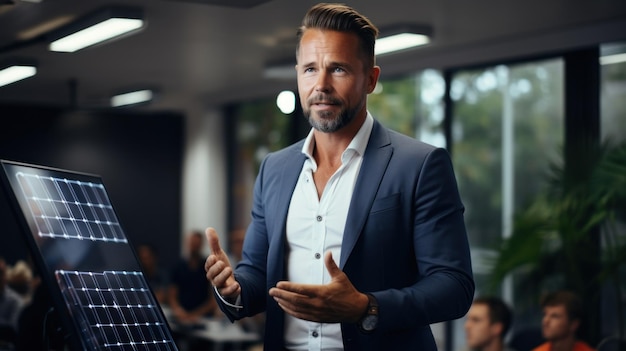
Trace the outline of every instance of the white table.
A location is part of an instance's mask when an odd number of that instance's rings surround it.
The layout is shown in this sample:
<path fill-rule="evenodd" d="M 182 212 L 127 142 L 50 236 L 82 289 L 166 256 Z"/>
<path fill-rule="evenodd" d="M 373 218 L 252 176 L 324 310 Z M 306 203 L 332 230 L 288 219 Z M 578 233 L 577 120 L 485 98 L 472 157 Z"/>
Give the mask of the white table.
<path fill-rule="evenodd" d="M 251 344 L 261 340 L 258 333 L 244 330 L 239 323 L 231 323 L 226 317 L 218 318 L 203 318 L 197 323 L 190 325 L 181 324 L 173 320 L 171 312 L 167 307 L 161 307 L 173 332 L 187 339 L 197 339 L 208 342 L 214 346 L 214 350 L 221 350 L 227 347 L 236 349 L 242 345 Z M 181 343 L 180 347 L 184 349 L 185 345 Z"/>

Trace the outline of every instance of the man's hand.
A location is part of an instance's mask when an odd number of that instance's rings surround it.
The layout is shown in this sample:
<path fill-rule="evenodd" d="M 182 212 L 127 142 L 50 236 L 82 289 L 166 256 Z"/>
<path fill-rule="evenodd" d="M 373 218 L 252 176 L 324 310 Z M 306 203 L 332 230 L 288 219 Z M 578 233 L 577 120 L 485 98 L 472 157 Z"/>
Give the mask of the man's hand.
<path fill-rule="evenodd" d="M 219 244 L 219 236 L 213 228 L 206 228 L 206 235 L 211 251 L 211 255 L 209 255 L 205 263 L 206 278 L 215 286 L 222 297 L 233 300 L 237 298 L 241 292 L 241 288 L 238 282 L 235 280 L 232 267 L 226 254 L 221 248 Z"/>
<path fill-rule="evenodd" d="M 270 289 L 269 293 L 286 313 L 300 319 L 324 323 L 337 323 L 341 322 L 352 323 L 358 322 L 367 309 L 368 299 L 366 295 L 356 290 L 345 274 L 338 267 L 332 257 L 330 250 L 324 255 L 325 264 L 331 278 L 331 283 L 324 285 L 318 285 L 300 284 L 283 281 L 277 283 L 276 287 Z"/>

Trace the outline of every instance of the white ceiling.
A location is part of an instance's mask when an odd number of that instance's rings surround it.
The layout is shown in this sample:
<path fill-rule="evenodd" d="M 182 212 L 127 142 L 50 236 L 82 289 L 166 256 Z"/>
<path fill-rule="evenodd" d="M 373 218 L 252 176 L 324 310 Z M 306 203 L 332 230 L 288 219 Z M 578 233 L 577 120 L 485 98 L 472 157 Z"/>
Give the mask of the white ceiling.
<path fill-rule="evenodd" d="M 156 87 L 159 91 L 158 99 L 147 108 L 161 110 L 181 110 L 262 97 L 275 96 L 281 88 L 296 88 L 293 80 L 264 79 L 263 68 L 268 62 L 289 62 L 293 60 L 295 45 L 295 32 L 306 10 L 318 1 L 299 0 L 126 0 L 120 3 L 109 0 L 44 0 L 39 3 L 21 0 L 0 0 L 0 63 L 16 58 L 34 60 L 38 66 L 38 75 L 0 88 L 0 103 L 50 104 L 60 106 L 96 107 L 105 106 L 111 94 L 134 87 Z M 344 1 L 367 16 L 381 29 L 401 23 L 427 24 L 433 27 L 434 40 L 429 46 L 379 58 L 384 77 L 406 71 L 430 67 L 438 68 L 480 64 L 497 60 L 538 55 L 614 41 L 626 41 L 626 0 L 528 0 L 520 1 L 484 0 L 378 0 Z M 56 53 L 47 50 L 45 28 L 51 29 L 106 5 L 120 5 L 142 8 L 148 26 L 139 33 L 113 42 L 72 53 Z"/>

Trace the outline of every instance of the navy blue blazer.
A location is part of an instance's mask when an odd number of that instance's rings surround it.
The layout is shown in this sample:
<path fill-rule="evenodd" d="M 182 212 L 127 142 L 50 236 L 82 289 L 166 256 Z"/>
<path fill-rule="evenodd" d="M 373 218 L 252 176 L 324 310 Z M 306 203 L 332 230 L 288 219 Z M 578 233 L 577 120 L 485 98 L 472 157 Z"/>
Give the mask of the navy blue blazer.
<path fill-rule="evenodd" d="M 461 202 L 449 155 L 444 149 L 436 148 L 388 129 L 375 122 L 364 156 L 353 194 L 345 227 L 339 265 L 359 292 L 371 292 L 379 302 L 379 322 L 375 333 L 363 334 L 352 324 L 341 324 L 345 350 L 437 350 L 428 324 L 463 317 L 470 306 L 475 292 L 467 237 L 463 216 L 464 208 Z M 284 341 L 284 313 L 267 292 L 281 280 L 286 280 L 286 219 L 291 197 L 306 157 L 301 152 L 304 140 L 265 157 L 255 184 L 251 223 L 246 233 L 242 260 L 235 269 L 235 276 L 242 288 L 241 301 L 244 308 L 237 313 L 221 304 L 222 309 L 232 320 L 266 311 L 265 350 L 282 350 Z"/>

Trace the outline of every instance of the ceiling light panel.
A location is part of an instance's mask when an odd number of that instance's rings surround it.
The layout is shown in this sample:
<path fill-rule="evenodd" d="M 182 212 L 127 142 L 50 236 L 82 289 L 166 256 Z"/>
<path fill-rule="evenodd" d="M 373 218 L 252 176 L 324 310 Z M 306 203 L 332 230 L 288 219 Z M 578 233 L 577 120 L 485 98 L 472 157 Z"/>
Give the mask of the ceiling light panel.
<path fill-rule="evenodd" d="M 123 106 L 134 105 L 147 102 L 152 100 L 154 95 L 152 90 L 146 89 L 121 94 L 111 97 L 111 107 L 119 107 Z"/>
<path fill-rule="evenodd" d="M 0 70 L 0 87 L 6 85 L 22 80 L 35 75 L 37 71 L 36 67 L 28 65 L 13 65 Z"/>
<path fill-rule="evenodd" d="M 62 52 L 73 52 L 135 32 L 144 27 L 144 21 L 137 10 L 114 9 L 105 9 L 86 17 L 70 23 L 53 35 L 55 39 L 50 43 L 49 48 L 51 51 Z"/>
<path fill-rule="evenodd" d="M 376 40 L 375 51 L 375 55 L 382 55 L 412 48 L 425 45 L 431 43 L 433 29 L 427 25 L 422 25 L 410 23 L 402 23 L 389 26 L 380 30 L 379 38 Z"/>

